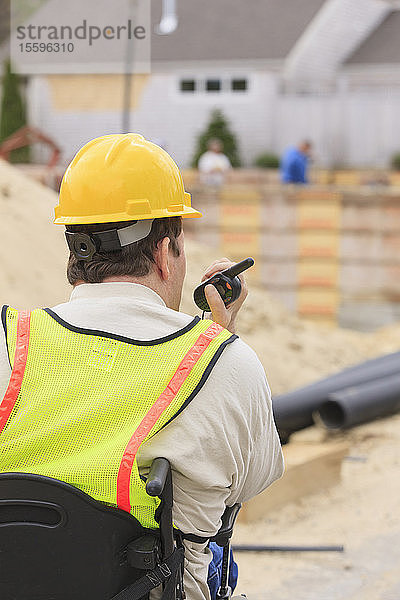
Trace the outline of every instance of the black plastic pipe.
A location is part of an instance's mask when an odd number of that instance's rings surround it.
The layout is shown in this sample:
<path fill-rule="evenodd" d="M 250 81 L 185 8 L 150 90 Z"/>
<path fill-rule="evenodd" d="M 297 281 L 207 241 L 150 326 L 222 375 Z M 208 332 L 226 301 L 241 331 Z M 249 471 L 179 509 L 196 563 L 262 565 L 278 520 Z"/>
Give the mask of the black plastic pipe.
<path fill-rule="evenodd" d="M 315 413 L 314 417 L 317 422 L 321 422 L 327 429 L 333 430 L 344 429 L 382 417 L 393 414 L 400 410 L 400 373 L 339 391 L 330 395 L 328 400 L 322 403 Z"/>
<path fill-rule="evenodd" d="M 277 546 L 255 545 L 236 545 L 232 547 L 233 552 L 344 552 L 344 546 Z"/>
<path fill-rule="evenodd" d="M 356 365 L 312 384 L 273 398 L 273 407 L 276 424 L 283 443 L 287 442 L 291 433 L 309 426 L 313 424 L 313 413 L 319 408 L 322 403 L 327 401 L 330 395 L 344 389 L 382 378 L 391 376 L 400 371 L 400 351 Z"/>

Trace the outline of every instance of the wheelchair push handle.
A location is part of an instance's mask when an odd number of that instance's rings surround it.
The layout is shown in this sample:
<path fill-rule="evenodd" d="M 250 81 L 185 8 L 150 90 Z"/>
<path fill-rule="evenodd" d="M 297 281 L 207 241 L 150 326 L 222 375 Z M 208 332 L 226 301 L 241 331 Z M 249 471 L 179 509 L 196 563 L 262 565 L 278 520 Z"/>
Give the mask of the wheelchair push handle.
<path fill-rule="evenodd" d="M 147 478 L 146 487 L 146 491 L 148 495 L 153 496 L 159 496 L 162 494 L 167 478 L 170 469 L 170 465 L 168 460 L 160 457 L 155 459 L 152 463 L 149 474 Z"/>
<path fill-rule="evenodd" d="M 236 520 L 238 514 L 241 507 L 241 503 L 237 503 L 230 507 L 226 507 L 226 508 L 222 516 L 222 523 L 218 533 L 209 540 L 214 542 L 221 547 L 226 546 L 232 537 L 234 524 Z"/>

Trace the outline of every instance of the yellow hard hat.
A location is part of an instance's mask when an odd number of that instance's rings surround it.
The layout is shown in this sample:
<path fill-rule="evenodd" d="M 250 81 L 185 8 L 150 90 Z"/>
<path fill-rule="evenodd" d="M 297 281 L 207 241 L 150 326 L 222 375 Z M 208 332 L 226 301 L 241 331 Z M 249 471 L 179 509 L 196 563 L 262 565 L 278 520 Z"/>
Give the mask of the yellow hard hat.
<path fill-rule="evenodd" d="M 136 133 L 106 135 L 95 139 L 86 144 L 76 155 L 65 172 L 60 189 L 59 204 L 55 209 L 55 223 L 64 225 L 102 223 L 180 216 L 185 217 L 202 217 L 201 213 L 191 207 L 191 196 L 185 192 L 182 176 L 176 164 L 166 151 Z"/>

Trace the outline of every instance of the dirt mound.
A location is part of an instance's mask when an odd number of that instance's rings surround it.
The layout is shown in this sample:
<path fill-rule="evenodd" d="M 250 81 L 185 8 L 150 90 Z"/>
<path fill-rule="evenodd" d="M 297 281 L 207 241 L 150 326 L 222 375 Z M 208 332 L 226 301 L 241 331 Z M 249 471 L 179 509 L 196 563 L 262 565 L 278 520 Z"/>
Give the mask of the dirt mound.
<path fill-rule="evenodd" d="M 8 304 L 17 308 L 33 308 L 37 306 L 51 306 L 64 300 L 69 294 L 65 276 L 65 264 L 67 253 L 62 228 L 52 225 L 53 211 L 57 198 L 55 192 L 21 174 L 18 170 L 0 159 L 0 252 L 2 257 L 0 271 L 1 304 Z"/>

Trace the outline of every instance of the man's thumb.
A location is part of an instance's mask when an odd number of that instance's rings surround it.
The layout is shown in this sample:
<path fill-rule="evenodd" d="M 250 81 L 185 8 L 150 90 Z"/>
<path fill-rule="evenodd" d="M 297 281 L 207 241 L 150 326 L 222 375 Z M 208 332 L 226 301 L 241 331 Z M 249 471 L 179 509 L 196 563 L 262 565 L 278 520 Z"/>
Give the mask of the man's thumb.
<path fill-rule="evenodd" d="M 213 285 L 210 284 L 205 287 L 205 294 L 206 298 L 211 310 L 212 314 L 213 320 L 225 328 L 229 322 L 229 314 L 228 314 L 224 303 L 220 295 L 216 289 Z"/>

